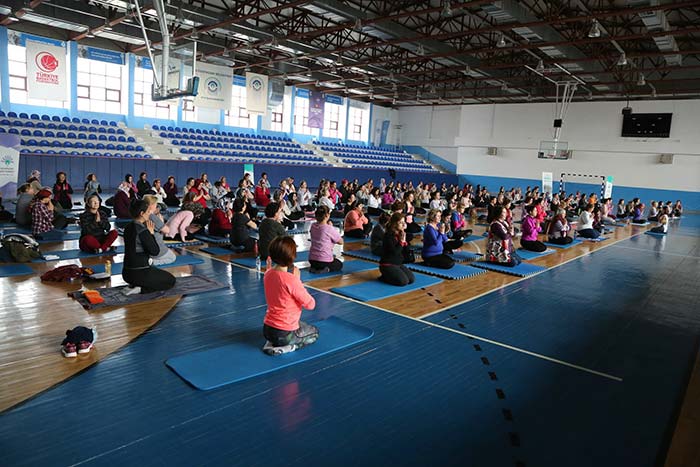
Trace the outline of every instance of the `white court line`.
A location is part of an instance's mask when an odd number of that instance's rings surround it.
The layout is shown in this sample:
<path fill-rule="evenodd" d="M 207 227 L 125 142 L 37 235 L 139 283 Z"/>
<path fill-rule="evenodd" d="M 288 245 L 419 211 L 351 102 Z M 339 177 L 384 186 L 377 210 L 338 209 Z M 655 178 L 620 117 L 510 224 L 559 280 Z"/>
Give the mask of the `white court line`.
<path fill-rule="evenodd" d="M 616 248 L 626 249 L 645 252 L 649 253 L 666 255 L 680 257 L 695 259 L 700 259 L 700 256 L 698 256 L 687 254 L 682 254 L 669 252 L 665 252 L 645 249 L 643 248 L 632 247 L 622 246 L 616 246 Z"/>
<path fill-rule="evenodd" d="M 495 288 L 475 296 L 456 303 L 452 304 L 418 317 L 420 319 L 424 319 L 457 306 L 464 304 L 482 297 L 491 293 L 521 282 L 553 269 L 557 268 L 575 260 L 579 259 L 628 239 L 643 234 L 643 232 L 641 232 L 609 243 L 605 242 L 595 243 L 603 246 L 555 265 L 547 268 L 544 270 L 526 277 L 520 278 L 514 281 Z"/>
<path fill-rule="evenodd" d="M 328 291 L 305 284 L 307 288 L 323 293 L 325 293 L 391 314 L 396 316 L 414 321 L 426 325 L 467 337 L 521 353 L 564 366 L 606 378 L 618 382 L 623 382 L 622 378 L 602 372 L 571 363 L 541 354 L 523 349 L 510 345 L 472 334 L 460 331 L 435 323 L 428 322 L 421 319 L 408 316 L 367 303 L 363 302 Z M 211 259 L 227 264 L 254 271 L 254 269 L 249 268 L 213 257 Z M 203 254 L 188 250 L 188 251 L 204 256 Z"/>

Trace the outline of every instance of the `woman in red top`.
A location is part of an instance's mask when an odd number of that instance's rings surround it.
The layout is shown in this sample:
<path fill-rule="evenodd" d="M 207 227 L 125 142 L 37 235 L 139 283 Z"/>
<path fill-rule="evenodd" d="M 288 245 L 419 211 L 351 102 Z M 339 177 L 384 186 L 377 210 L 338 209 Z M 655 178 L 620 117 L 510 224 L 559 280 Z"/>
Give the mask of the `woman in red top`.
<path fill-rule="evenodd" d="M 313 310 L 315 306 L 315 301 L 302 284 L 299 269 L 293 266 L 296 255 L 296 244 L 290 236 L 281 236 L 273 239 L 268 246 L 269 252 L 264 280 L 265 295 L 268 308 L 264 319 L 263 334 L 267 341 L 262 350 L 269 355 L 278 355 L 290 352 L 314 343 L 320 334 L 315 326 L 300 321 L 302 309 Z M 289 267 L 293 267 L 292 273 L 287 272 Z"/>
<path fill-rule="evenodd" d="M 270 190 L 265 179 L 261 178 L 258 184 L 255 189 L 254 196 L 254 201 L 258 207 L 266 207 L 270 202 L 271 198 L 270 194 Z"/>
<path fill-rule="evenodd" d="M 203 208 L 207 209 L 207 203 L 210 198 L 208 192 L 204 186 L 201 179 L 196 179 L 194 185 L 190 188 L 190 192 L 194 194 L 193 201 L 201 204 Z"/>
<path fill-rule="evenodd" d="M 364 238 L 368 236 L 372 229 L 372 224 L 363 213 L 363 205 L 357 201 L 353 201 L 349 206 L 349 210 L 344 222 L 344 236 L 355 238 Z"/>
<path fill-rule="evenodd" d="M 208 230 L 210 236 L 221 237 L 226 237 L 229 235 L 232 228 L 231 220 L 234 215 L 227 202 L 228 198 L 222 198 L 222 204 L 213 211 Z"/>
<path fill-rule="evenodd" d="M 65 172 L 57 172 L 55 185 L 53 187 L 53 199 L 54 203 L 60 205 L 62 209 L 69 210 L 72 208 L 73 203 L 70 195 L 73 194 L 73 189 L 67 181 Z"/>

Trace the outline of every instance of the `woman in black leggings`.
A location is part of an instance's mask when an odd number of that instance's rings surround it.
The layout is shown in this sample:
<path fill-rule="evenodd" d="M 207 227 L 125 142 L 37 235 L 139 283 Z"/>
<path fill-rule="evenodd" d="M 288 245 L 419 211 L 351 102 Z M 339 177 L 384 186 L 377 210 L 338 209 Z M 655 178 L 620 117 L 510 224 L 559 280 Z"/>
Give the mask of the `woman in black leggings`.
<path fill-rule="evenodd" d="M 154 224 L 149 218 L 156 205 L 144 200 L 137 200 L 130 208 L 133 221 L 126 226 L 124 231 L 125 253 L 122 277 L 133 288 L 126 293 L 146 293 L 167 290 L 173 287 L 175 283 L 175 277 L 167 271 L 153 267 L 149 263 L 150 256 L 159 256 L 160 248 L 154 236 Z"/>
<path fill-rule="evenodd" d="M 399 212 L 395 212 L 391 217 L 387 226 L 383 242 L 383 251 L 381 256 L 379 269 L 381 273 L 380 280 L 389 284 L 399 286 L 404 286 L 414 282 L 415 278 L 413 273 L 403 265 L 404 255 L 407 251 L 409 247 L 406 241 L 404 213 Z"/>

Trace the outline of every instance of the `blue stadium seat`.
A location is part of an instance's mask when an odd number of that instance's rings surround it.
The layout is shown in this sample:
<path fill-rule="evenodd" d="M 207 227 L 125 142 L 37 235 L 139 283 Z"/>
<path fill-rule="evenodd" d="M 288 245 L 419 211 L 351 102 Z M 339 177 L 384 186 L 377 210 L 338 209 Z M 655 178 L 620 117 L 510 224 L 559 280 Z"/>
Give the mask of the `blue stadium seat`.
<path fill-rule="evenodd" d="M 12 118 L 16 118 L 18 117 L 16 113 L 11 111 L 7 113 L 7 117 Z"/>
<path fill-rule="evenodd" d="M 86 133 L 78 133 L 77 138 L 77 139 L 81 139 L 82 140 L 87 139 L 87 137 Z"/>
<path fill-rule="evenodd" d="M 117 126 L 117 122 L 115 121 L 110 121 L 108 122 L 109 126 L 115 127 Z"/>
<path fill-rule="evenodd" d="M 78 142 L 74 142 L 74 148 L 85 148 L 85 144 L 79 141 Z"/>
<path fill-rule="evenodd" d="M 107 133 L 107 130 L 105 128 L 101 127 L 97 128 L 95 128 L 97 129 L 92 131 L 96 131 L 100 133 Z"/>
<path fill-rule="evenodd" d="M 76 133 L 72 132 L 68 132 L 70 133 L 67 133 L 67 138 L 70 139 L 77 139 L 77 137 Z"/>
<path fill-rule="evenodd" d="M 75 117 L 71 119 L 71 122 L 76 124 L 80 124 L 81 122 L 81 120 L 79 118 Z"/>
<path fill-rule="evenodd" d="M 95 119 L 93 119 L 89 122 L 93 125 L 98 125 L 100 124 L 99 120 Z"/>
<path fill-rule="evenodd" d="M 116 134 L 116 130 L 113 128 L 107 128 L 107 133 L 110 134 Z"/>
<path fill-rule="evenodd" d="M 117 141 L 122 142 L 127 142 L 126 138 L 123 136 L 118 136 L 117 139 Z"/>
<path fill-rule="evenodd" d="M 108 141 L 114 142 L 118 141 L 117 140 L 116 136 L 112 135 L 108 135 Z"/>
<path fill-rule="evenodd" d="M 112 150 L 116 150 L 116 146 L 114 144 L 110 143 L 106 145 L 106 149 Z"/>
<path fill-rule="evenodd" d="M 70 123 L 71 121 L 70 117 L 64 116 L 61 120 L 66 123 Z"/>
<path fill-rule="evenodd" d="M 95 149 L 95 144 L 90 142 L 89 142 L 85 144 L 85 148 L 88 149 Z"/>
<path fill-rule="evenodd" d="M 31 131 L 26 129 L 24 129 L 20 131 L 21 136 L 31 136 Z"/>
<path fill-rule="evenodd" d="M 20 113 L 18 117 L 22 119 L 27 119 L 29 118 L 28 114 L 24 113 Z"/>
<path fill-rule="evenodd" d="M 100 123 L 100 125 L 104 126 L 108 126 L 108 122 L 105 120 L 101 120 Z"/>
<path fill-rule="evenodd" d="M 128 138 L 127 136 L 127 141 L 133 143 L 137 142 L 136 141 L 134 137 L 129 136 Z"/>
<path fill-rule="evenodd" d="M 66 134 L 65 133 L 61 131 L 57 131 L 56 134 L 56 138 L 66 138 Z"/>
<path fill-rule="evenodd" d="M 99 134 L 98 136 L 98 140 L 103 141 L 107 141 L 107 136 L 103 134 Z"/>
<path fill-rule="evenodd" d="M 106 149 L 106 148 L 105 144 L 101 143 L 97 143 L 95 147 L 96 147 L 96 149 L 102 150 Z"/>

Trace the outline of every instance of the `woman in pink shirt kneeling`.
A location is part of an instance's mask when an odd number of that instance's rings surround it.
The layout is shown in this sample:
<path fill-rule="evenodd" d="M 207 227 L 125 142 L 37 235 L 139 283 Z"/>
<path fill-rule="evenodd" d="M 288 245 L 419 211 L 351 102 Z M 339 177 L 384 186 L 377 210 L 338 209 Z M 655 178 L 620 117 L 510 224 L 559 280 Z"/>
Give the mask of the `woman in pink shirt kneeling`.
<path fill-rule="evenodd" d="M 318 207 L 315 214 L 316 222 L 310 227 L 311 245 L 309 253 L 309 260 L 311 267 L 310 272 L 315 273 L 336 272 L 342 270 L 343 263 L 333 256 L 333 250 L 334 244 L 343 244 L 343 240 L 338 230 L 334 227 L 330 221 L 330 210 L 324 205 Z"/>
<path fill-rule="evenodd" d="M 296 255 L 296 244 L 290 236 L 275 237 L 269 244 L 269 255 L 264 280 L 265 295 L 268 308 L 264 319 L 263 334 L 267 341 L 262 350 L 269 355 L 278 355 L 294 351 L 307 345 L 314 344 L 320 333 L 316 327 L 300 321 L 302 309 L 313 310 L 315 306 L 315 301 L 302 284 L 299 269 L 293 266 Z M 292 273 L 287 272 L 290 266 L 294 267 Z"/>

